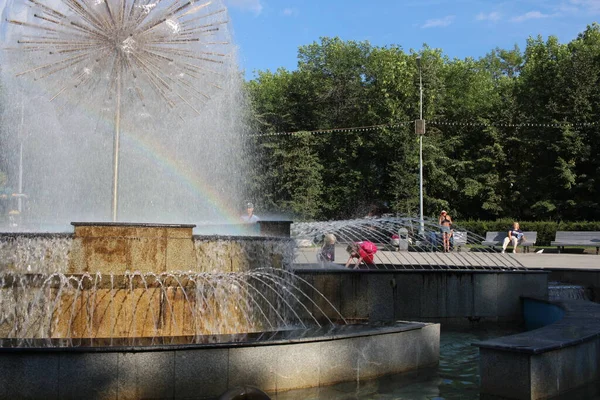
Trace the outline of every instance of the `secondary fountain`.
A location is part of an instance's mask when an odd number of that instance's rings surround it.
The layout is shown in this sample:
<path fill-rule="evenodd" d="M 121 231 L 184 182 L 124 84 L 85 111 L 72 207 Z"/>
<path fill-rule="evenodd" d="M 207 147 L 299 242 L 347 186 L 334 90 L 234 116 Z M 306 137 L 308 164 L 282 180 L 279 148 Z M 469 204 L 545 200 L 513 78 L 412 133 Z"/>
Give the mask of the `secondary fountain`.
<path fill-rule="evenodd" d="M 449 242 L 451 251 L 447 253 L 443 252 L 442 238 L 437 219 L 426 218 L 423 222 L 424 232 L 419 232 L 421 224 L 419 219 L 410 216 L 400 217 L 383 217 L 338 221 L 294 223 L 292 227 L 292 233 L 301 248 L 297 255 L 295 262 L 296 267 L 314 267 L 317 260 L 318 244 L 325 234 L 334 234 L 337 243 L 336 262 L 345 262 L 348 256 L 344 247 L 353 242 L 368 240 L 377 244 L 379 248 L 375 256 L 375 264 L 366 268 L 385 270 L 412 269 L 465 270 L 527 270 L 517 258 L 500 254 L 495 248 L 480 245 L 484 238 L 455 224 Z"/>

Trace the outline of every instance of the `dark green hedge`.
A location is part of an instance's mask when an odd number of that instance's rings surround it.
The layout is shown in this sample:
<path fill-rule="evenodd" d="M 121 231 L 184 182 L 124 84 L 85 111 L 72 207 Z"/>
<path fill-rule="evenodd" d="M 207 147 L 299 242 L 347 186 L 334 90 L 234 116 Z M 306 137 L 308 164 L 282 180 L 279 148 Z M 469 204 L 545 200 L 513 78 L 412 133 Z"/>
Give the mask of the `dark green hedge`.
<path fill-rule="evenodd" d="M 592 221 L 572 222 L 564 221 L 560 222 L 544 221 L 519 221 L 522 231 L 537 231 L 538 235 L 536 244 L 542 246 L 549 246 L 551 241 L 555 239 L 556 231 L 600 231 L 600 221 Z M 493 221 L 472 220 L 462 221 L 456 221 L 456 226 L 467 230 L 484 237 L 487 231 L 508 231 L 514 221 L 511 219 L 500 219 Z"/>

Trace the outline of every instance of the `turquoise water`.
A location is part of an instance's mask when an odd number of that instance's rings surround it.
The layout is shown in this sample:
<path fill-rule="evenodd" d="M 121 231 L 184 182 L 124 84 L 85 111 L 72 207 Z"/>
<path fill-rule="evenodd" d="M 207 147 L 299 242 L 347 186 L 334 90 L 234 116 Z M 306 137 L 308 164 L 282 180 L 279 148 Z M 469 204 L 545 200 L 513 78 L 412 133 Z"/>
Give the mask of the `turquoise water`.
<path fill-rule="evenodd" d="M 465 330 L 449 329 L 442 329 L 440 341 L 440 362 L 438 367 L 430 370 L 398 375 L 394 375 L 360 383 L 354 382 L 345 383 L 327 387 L 292 391 L 272 396 L 272 400 L 343 400 L 350 399 L 365 400 L 369 399 L 422 400 L 462 400 L 479 399 L 478 347 L 470 346 L 472 342 L 518 333 L 519 329 L 494 326 L 490 328 L 477 328 Z"/>

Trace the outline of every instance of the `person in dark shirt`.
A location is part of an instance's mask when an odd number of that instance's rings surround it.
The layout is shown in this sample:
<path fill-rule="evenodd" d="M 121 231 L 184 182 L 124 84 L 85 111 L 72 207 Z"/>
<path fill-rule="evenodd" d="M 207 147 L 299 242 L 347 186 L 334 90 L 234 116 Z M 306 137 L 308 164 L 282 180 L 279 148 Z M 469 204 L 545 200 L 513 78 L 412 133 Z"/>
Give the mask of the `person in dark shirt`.
<path fill-rule="evenodd" d="M 512 228 L 508 232 L 508 236 L 504 239 L 502 253 L 505 253 L 507 247 L 511 242 L 513 246 L 513 253 L 517 253 L 517 245 L 525 241 L 525 237 L 522 231 L 518 222 L 514 222 Z"/>

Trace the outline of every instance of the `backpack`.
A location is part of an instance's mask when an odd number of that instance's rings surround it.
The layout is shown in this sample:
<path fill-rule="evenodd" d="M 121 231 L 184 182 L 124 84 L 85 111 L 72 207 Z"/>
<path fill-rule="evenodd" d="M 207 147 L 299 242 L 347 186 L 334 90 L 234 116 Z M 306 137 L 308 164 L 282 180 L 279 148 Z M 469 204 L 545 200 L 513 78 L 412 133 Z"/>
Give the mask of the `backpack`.
<path fill-rule="evenodd" d="M 359 242 L 359 246 L 368 254 L 375 254 L 378 250 L 377 246 L 373 243 L 369 241 L 361 241 L 363 242 Z"/>

